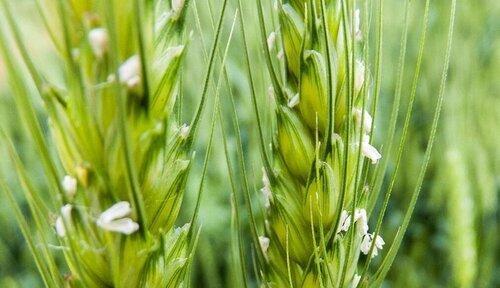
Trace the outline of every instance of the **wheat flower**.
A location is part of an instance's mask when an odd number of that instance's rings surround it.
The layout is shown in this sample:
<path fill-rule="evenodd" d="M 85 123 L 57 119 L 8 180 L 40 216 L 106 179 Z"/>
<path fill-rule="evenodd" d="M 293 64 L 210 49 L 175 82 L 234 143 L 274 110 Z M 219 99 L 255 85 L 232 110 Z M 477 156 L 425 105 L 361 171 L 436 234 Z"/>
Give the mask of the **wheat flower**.
<path fill-rule="evenodd" d="M 365 254 L 366 256 L 369 252 L 371 247 L 374 240 L 374 235 L 372 234 L 366 233 L 363 237 L 360 247 L 361 252 Z M 374 250 L 372 254 L 372 258 L 378 255 L 378 250 L 382 250 L 385 243 L 381 236 L 377 235 L 375 238 L 375 243 Z"/>
<path fill-rule="evenodd" d="M 107 231 L 117 232 L 129 235 L 135 232 L 139 229 L 139 225 L 131 219 L 125 216 L 129 216 L 132 211 L 129 202 L 125 201 L 122 201 L 115 204 L 106 210 L 107 211 L 102 212 L 96 222 L 98 226 Z"/>
<path fill-rule="evenodd" d="M 141 66 L 140 59 L 138 55 L 133 55 L 128 59 L 119 67 L 118 71 L 119 81 L 130 89 L 136 88 L 140 84 L 141 78 Z"/>
<path fill-rule="evenodd" d="M 271 204 L 272 196 L 271 185 L 268 178 L 267 174 L 265 171 L 265 169 L 263 169 L 263 173 L 262 178 L 263 187 L 260 190 L 264 198 L 264 204 L 265 208 L 269 208 Z"/>
<path fill-rule="evenodd" d="M 340 224 L 337 233 L 342 232 L 347 232 L 351 224 L 351 216 L 350 216 L 348 211 L 344 210 L 341 212 L 340 219 Z"/>
<path fill-rule="evenodd" d="M 182 139 L 186 140 L 188 138 L 190 131 L 190 126 L 188 124 L 184 124 L 180 127 L 179 128 L 179 134 Z"/>
<path fill-rule="evenodd" d="M 367 234 L 369 229 L 368 224 L 368 218 L 366 212 L 366 210 L 362 208 L 361 209 L 357 208 L 355 211 L 354 217 L 354 221 L 357 225 L 357 230 L 359 235 L 363 236 Z"/>
<path fill-rule="evenodd" d="M 369 136 L 367 135 L 363 135 L 361 146 L 362 155 L 371 160 L 372 164 L 376 164 L 382 157 L 382 156 L 375 147 L 373 147 L 370 143 Z"/>
<path fill-rule="evenodd" d="M 108 51 L 109 47 L 109 37 L 106 29 L 104 28 L 94 28 L 89 32 L 88 37 L 89 43 L 95 56 L 98 58 L 102 58 Z"/>
<path fill-rule="evenodd" d="M 69 225 L 71 222 L 71 212 L 73 208 L 71 204 L 67 204 L 60 208 L 61 215 L 57 217 L 55 224 L 56 231 L 59 237 L 66 237 L 66 226 L 64 225 Z"/>
<path fill-rule="evenodd" d="M 270 239 L 264 236 L 260 236 L 259 238 L 260 246 L 262 250 L 263 253 L 266 254 L 269 247 L 270 241 Z"/>
<path fill-rule="evenodd" d="M 357 108 L 356 107 L 353 111 L 353 115 L 355 119 L 357 127 L 361 127 L 363 130 L 363 132 L 367 134 L 371 132 L 372 127 L 373 123 L 373 120 L 371 116 L 368 112 L 363 109 Z"/>
<path fill-rule="evenodd" d="M 65 175 L 63 179 L 61 184 L 65 192 L 69 198 L 73 198 L 75 195 L 77 191 L 77 179 L 69 175 Z"/>

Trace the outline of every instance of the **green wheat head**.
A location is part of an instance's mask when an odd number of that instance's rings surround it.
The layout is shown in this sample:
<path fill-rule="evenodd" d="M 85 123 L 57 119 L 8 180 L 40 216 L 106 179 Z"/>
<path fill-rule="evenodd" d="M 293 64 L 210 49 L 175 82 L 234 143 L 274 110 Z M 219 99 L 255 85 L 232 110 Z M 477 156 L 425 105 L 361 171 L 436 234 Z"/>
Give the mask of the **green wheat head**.
<path fill-rule="evenodd" d="M 288 285 L 302 287 L 335 286 L 354 281 L 359 253 L 368 254 L 374 236 L 368 232 L 366 208 L 368 188 L 361 184 L 369 165 L 376 164 L 382 156 L 369 142 L 373 126 L 372 118 L 367 111 L 372 84 L 362 56 L 362 33 L 360 25 L 360 10 L 340 1 L 286 1 L 277 7 L 282 45 L 275 45 L 275 32 L 268 37 L 268 45 L 271 52 L 282 49 L 278 54 L 279 60 L 284 62 L 285 82 L 282 90 L 274 88 L 273 95 L 276 102 L 276 139 L 273 143 L 273 166 L 271 171 L 265 171 L 263 191 L 268 205 L 266 220 L 266 236 L 260 238 L 269 264 L 269 281 L 271 287 L 282 287 Z M 377 235 L 375 255 L 384 243 L 381 237 Z M 323 259 L 320 264 L 313 259 L 319 256 Z M 328 278 L 329 273 L 334 273 L 335 277 Z"/>
<path fill-rule="evenodd" d="M 37 5 L 63 65 L 59 75 L 42 75 L 33 63 L 16 27 L 15 18 L 7 1 L 2 2 L 12 33 L 47 112 L 50 131 L 58 156 L 52 158 L 28 97 L 26 82 L 16 70 L 16 63 L 10 58 L 7 38 L 2 39 L 2 52 L 7 63 L 11 83 L 18 99 L 18 108 L 35 140 L 45 166 L 50 184 L 50 201 L 45 204 L 24 175 L 23 166 L 11 146 L 10 154 L 25 187 L 28 200 L 40 234 L 46 229 L 52 230 L 69 269 L 69 274 L 63 278 L 55 266 L 55 261 L 48 244 L 52 236 L 41 236 L 43 249 L 34 248 L 33 252 L 44 281 L 49 288 L 67 285 L 71 287 L 178 287 L 186 283 L 193 250 L 193 232 L 189 225 L 178 228 L 174 227 L 181 205 L 190 167 L 193 138 L 190 126 L 178 122 L 179 74 L 188 41 L 184 23 L 189 1 L 75 1 L 39 0 Z M 62 83 L 54 84 L 47 79 L 62 78 Z M 56 167 L 59 160 L 62 166 L 61 173 Z"/>
<path fill-rule="evenodd" d="M 393 148 L 393 141 L 398 121 L 408 29 L 402 31 L 398 81 L 388 127 L 375 127 L 377 107 L 379 101 L 382 57 L 383 3 L 326 0 L 296 1 L 290 0 L 277 2 L 257 1 L 257 7 L 265 60 L 271 84 L 267 101 L 258 96 L 252 69 L 248 69 L 255 113 L 258 124 L 263 165 L 262 192 L 265 209 L 262 231 L 258 226 L 250 204 L 249 212 L 252 219 L 252 235 L 256 251 L 256 272 L 264 287 L 369 287 L 381 285 L 394 258 L 412 214 L 428 164 L 442 103 L 453 28 L 453 13 L 451 13 L 446 54 L 432 127 L 423 163 L 404 219 L 387 252 L 383 250 L 385 243 L 380 234 L 382 223 L 404 149 L 414 101 L 426 35 L 429 5 L 427 0 L 422 25 L 422 33 L 419 42 L 419 55 L 415 68 L 415 77 L 407 94 L 408 106 L 395 160 L 396 170 L 389 180 L 390 186 L 381 188 Z M 379 152 L 372 140 L 375 134 L 386 135 L 383 153 Z M 369 268 L 372 258 L 384 253 L 378 268 L 372 275 Z M 381 193 L 384 199 L 377 215 L 371 215 Z M 371 15 L 375 20 L 375 38 L 370 31 Z M 270 107 L 260 107 L 259 101 L 271 103 Z M 410 10 L 409 1 L 404 8 L 407 16 Z M 377 224 L 369 228 L 370 217 Z M 247 45 L 247 63 L 251 67 Z M 245 42 L 247 32 L 242 28 Z M 375 57 L 368 56 L 375 51 Z"/>

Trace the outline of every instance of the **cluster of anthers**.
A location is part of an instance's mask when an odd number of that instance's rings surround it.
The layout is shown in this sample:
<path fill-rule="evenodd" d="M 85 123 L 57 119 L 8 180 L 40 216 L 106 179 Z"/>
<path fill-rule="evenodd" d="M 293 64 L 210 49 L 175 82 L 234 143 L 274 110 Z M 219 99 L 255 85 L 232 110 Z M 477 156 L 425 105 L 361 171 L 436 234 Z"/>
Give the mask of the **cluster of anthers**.
<path fill-rule="evenodd" d="M 128 217 L 132 213 L 130 203 L 126 201 L 120 201 L 101 213 L 95 221 L 98 227 L 106 231 L 121 233 L 127 235 L 129 235 L 135 232 L 139 229 L 139 224 Z M 66 226 L 71 224 L 71 213 L 73 208 L 73 204 L 65 204 L 61 209 L 61 215 L 56 218 L 55 227 L 57 234 L 61 237 L 65 237 L 67 233 Z M 67 196 L 75 197 L 77 189 L 77 179 L 71 176 L 67 175 L 62 179 L 62 186 Z"/>

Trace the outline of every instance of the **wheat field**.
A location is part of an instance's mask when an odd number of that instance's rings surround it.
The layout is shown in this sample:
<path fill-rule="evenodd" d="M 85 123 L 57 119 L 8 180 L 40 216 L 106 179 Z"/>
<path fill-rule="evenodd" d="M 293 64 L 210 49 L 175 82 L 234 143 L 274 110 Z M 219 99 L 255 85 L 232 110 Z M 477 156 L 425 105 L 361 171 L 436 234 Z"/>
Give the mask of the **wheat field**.
<path fill-rule="evenodd" d="M 0 269 L 0 287 L 292 287 L 296 288 L 413 287 L 500 287 L 499 223 L 500 160 L 498 124 L 500 120 L 500 4 L 491 0 L 400 1 L 385 0 L 0 0 Z"/>

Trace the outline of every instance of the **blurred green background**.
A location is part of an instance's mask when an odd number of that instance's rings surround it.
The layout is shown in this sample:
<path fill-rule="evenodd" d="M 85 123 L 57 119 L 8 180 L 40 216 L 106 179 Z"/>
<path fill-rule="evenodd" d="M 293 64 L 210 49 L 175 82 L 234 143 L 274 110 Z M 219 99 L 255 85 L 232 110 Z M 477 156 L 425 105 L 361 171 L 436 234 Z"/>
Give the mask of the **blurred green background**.
<path fill-rule="evenodd" d="M 385 287 L 500 287 L 500 276 L 498 240 L 498 214 L 500 183 L 500 151 L 497 147 L 500 140 L 500 1 L 492 0 L 458 0 L 456 26 L 444 108 L 432 160 L 412 222 L 386 283 Z M 429 31 L 415 109 L 409 137 L 397 183 L 385 221 L 383 233 L 388 240 L 394 235 L 407 206 L 424 152 L 437 96 L 448 24 L 449 1 L 431 1 Z M 202 230 L 193 276 L 193 287 L 234 287 L 234 266 L 231 261 L 230 244 L 231 210 L 229 181 L 221 137 L 216 137 L 201 208 Z M 241 54 L 242 45 L 240 36 L 235 35 L 226 65 L 230 76 L 230 87 L 223 86 L 221 96 L 223 117 L 230 119 L 229 88 L 234 93 L 248 168 L 249 178 L 254 180 L 255 187 L 259 189 L 260 167 L 250 95 Z M 41 283 L 32 260 L 6 202 L 0 194 L 0 287 L 40 287 Z M 382 90 L 378 126 L 381 131 L 389 118 L 394 89 L 403 13 L 403 1 L 389 0 L 385 2 Z M 186 92 L 185 119 L 189 119 L 190 108 L 197 102 L 204 71 L 201 36 L 207 49 L 213 39 L 210 11 L 218 13 L 221 0 L 209 0 L 196 3 L 202 29 L 201 34 L 194 16 L 190 24 L 195 35 L 187 62 L 186 80 L 183 84 Z M 0 61 L 0 123 L 12 136 L 33 177 L 43 190 L 43 183 L 37 158 L 13 107 L 4 72 Z M 44 71 L 57 68 L 47 36 L 42 29 L 32 0 L 13 0 L 25 38 L 35 44 L 30 47 L 38 66 Z M 421 1 L 412 4 L 411 22 L 406 63 L 402 111 L 408 98 L 416 57 L 423 5 Z M 196 197 L 199 182 L 191 181 L 184 205 L 182 223 L 188 222 Z M 250 29 L 253 65 L 264 65 L 260 52 L 258 26 L 255 22 Z M 231 157 L 235 161 L 235 147 L 234 127 L 224 120 Z M 6 155 L 0 146 L 0 169 L 10 180 L 15 177 L 5 162 Z M 260 92 L 265 94 L 269 83 L 265 72 L 256 75 Z M 247 1 L 243 15 L 252 21 L 256 20 L 253 1 Z M 198 141 L 198 153 L 204 154 L 209 132 L 208 127 Z M 233 17 L 226 17 L 225 34 L 227 38 Z M 229 16 L 233 15 L 237 1 L 233 1 Z M 200 173 L 201 159 L 194 173 Z M 195 13 L 195 3 L 191 3 L 191 13 Z M 43 107 L 39 106 L 40 117 L 44 116 Z M 388 173 L 395 168 L 390 165 Z"/>

